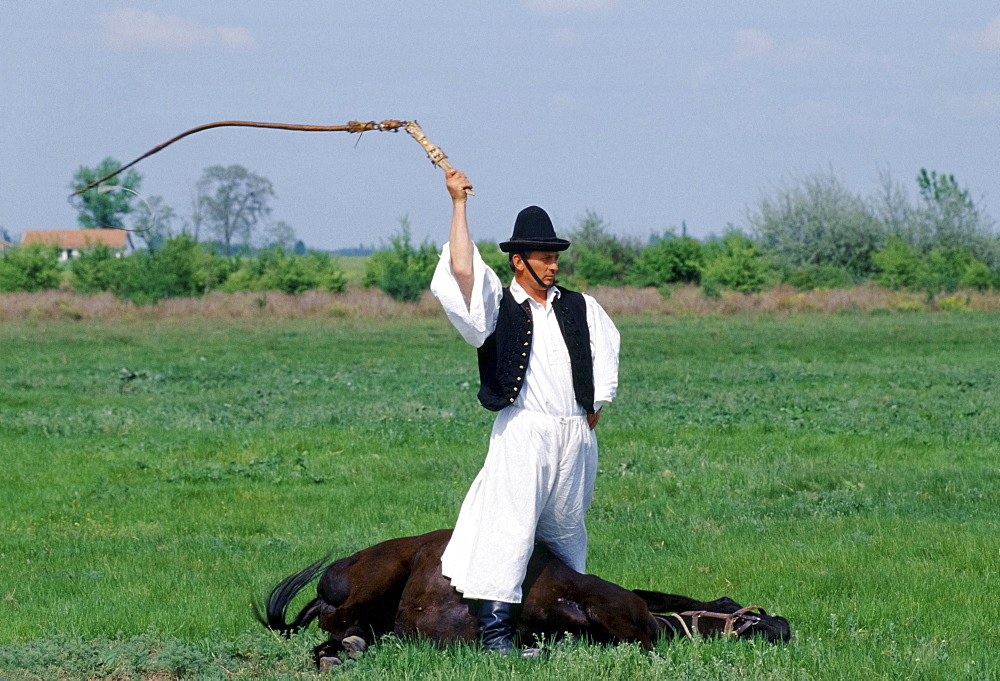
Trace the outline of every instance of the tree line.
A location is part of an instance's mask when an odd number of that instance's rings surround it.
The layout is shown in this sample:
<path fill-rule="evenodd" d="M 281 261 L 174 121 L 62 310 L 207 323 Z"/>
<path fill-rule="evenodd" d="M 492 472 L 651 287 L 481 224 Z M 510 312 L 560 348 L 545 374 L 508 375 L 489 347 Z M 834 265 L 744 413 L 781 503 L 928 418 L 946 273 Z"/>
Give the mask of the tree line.
<path fill-rule="evenodd" d="M 271 181 L 239 165 L 215 165 L 205 169 L 193 188 L 189 215 L 178 232 L 176 211 L 159 196 L 144 197 L 139 193 L 143 177 L 136 170 L 128 170 L 113 179 L 116 184 L 83 193 L 79 196 L 78 221 L 82 228 L 130 229 L 147 249 L 153 249 L 159 243 L 180 233 L 190 234 L 196 241 L 215 240 L 226 255 L 258 245 L 279 245 L 287 250 L 294 249 L 296 241 L 294 231 L 285 221 L 271 221 L 271 200 L 276 196 Z M 94 167 L 79 167 L 70 186 L 76 192 L 92 182 L 111 173 L 121 165 L 110 156 Z"/>
<path fill-rule="evenodd" d="M 992 220 L 954 176 L 923 169 L 916 175 L 916 196 L 883 172 L 878 192 L 868 197 L 851 192 L 832 170 L 805 175 L 771 191 L 747 212 L 747 229 L 728 226 L 721 236 L 696 239 L 671 229 L 652 234 L 646 242 L 617 236 L 601 216 L 588 210 L 565 235 L 574 243 L 560 262 L 560 279 L 572 287 L 617 286 L 657 287 L 666 292 L 675 285 L 698 285 L 709 296 L 719 296 L 724 289 L 751 293 L 784 283 L 802 290 L 849 287 L 871 281 L 893 289 L 924 290 L 930 295 L 962 289 L 1000 289 L 1000 240 Z M 238 166 L 208 168 L 194 190 L 191 217 L 179 232 L 172 232 L 174 214 L 157 196 L 142 200 L 155 206 L 137 218 L 135 196 L 142 177 L 131 171 L 120 179 L 122 191 L 86 193 L 79 220 L 84 227 L 141 225 L 151 212 L 159 217 L 151 229 L 141 232 L 145 247 L 122 259 L 105 247 L 91 249 L 66 264 L 58 264 L 55 252 L 40 246 L 10 249 L 0 260 L 0 291 L 29 290 L 67 286 L 82 292 L 108 291 L 141 304 L 167 297 L 200 295 L 208 291 L 275 290 L 296 293 L 312 289 L 343 292 L 347 281 L 338 259 L 289 244 L 295 233 L 284 223 L 269 223 L 272 183 Z M 440 249 L 432 243 L 413 244 L 408 221 L 404 217 L 397 232 L 367 259 L 362 286 L 379 288 L 397 300 L 416 301 L 428 287 Z M 478 244 L 485 261 L 505 280 L 511 278 L 506 256 L 493 244 Z M 81 169 L 73 179 L 79 187 L 114 168 Z M 250 248 L 255 237 L 266 247 Z"/>

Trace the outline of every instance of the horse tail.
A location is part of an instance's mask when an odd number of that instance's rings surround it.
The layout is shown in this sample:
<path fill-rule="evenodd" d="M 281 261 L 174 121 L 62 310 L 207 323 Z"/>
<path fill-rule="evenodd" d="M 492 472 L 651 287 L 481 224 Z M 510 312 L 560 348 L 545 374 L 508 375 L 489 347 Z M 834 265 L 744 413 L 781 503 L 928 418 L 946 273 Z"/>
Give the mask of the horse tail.
<path fill-rule="evenodd" d="M 296 595 L 325 569 L 331 559 L 328 555 L 298 572 L 287 577 L 271 589 L 265 601 L 265 609 L 262 615 L 255 601 L 252 605 L 255 617 L 262 625 L 287 637 L 305 627 L 323 611 L 329 610 L 332 606 L 319 597 L 312 600 L 302 609 L 291 623 L 286 623 L 286 612 L 289 605 Z"/>

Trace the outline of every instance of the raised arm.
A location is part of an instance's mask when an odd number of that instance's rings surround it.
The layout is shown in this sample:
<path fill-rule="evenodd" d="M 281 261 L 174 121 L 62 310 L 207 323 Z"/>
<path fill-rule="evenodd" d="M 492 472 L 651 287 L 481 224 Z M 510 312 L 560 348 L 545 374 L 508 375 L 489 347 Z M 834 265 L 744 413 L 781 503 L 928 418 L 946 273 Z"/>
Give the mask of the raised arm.
<path fill-rule="evenodd" d="M 455 169 L 446 170 L 446 185 L 452 200 L 453 208 L 449 240 L 452 268 L 467 307 L 469 306 L 474 283 L 473 260 L 474 246 L 469 233 L 466 213 L 467 189 L 471 189 L 472 186 L 465 174 Z"/>

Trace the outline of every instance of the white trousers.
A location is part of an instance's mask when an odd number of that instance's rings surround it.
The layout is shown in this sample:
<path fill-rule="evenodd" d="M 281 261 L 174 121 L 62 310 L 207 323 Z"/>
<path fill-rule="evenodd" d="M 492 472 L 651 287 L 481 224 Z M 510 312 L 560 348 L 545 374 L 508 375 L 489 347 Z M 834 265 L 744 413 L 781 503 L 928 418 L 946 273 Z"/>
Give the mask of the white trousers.
<path fill-rule="evenodd" d="M 453 535 L 442 557 L 442 572 L 466 598 L 520 603 L 522 599 L 521 587 L 535 540 L 543 542 L 570 567 L 579 572 L 585 571 L 587 537 L 584 516 L 592 501 L 598 454 L 596 438 L 584 416 L 554 417 L 508 406 L 499 412 L 493 427 L 488 454 L 462 505 Z"/>

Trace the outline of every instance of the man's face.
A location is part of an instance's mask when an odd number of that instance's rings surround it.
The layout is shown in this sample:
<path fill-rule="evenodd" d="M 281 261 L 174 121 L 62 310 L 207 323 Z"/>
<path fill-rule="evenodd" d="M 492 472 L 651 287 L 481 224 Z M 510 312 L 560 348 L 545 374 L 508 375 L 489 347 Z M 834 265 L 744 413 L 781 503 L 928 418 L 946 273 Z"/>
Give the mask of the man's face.
<path fill-rule="evenodd" d="M 525 267 L 523 258 L 519 255 L 515 255 L 513 259 L 518 282 L 523 288 L 535 290 L 544 290 L 553 285 L 559 268 L 558 263 L 560 252 L 554 251 L 532 251 L 527 254 L 527 262 L 546 286 L 541 288 Z"/>

